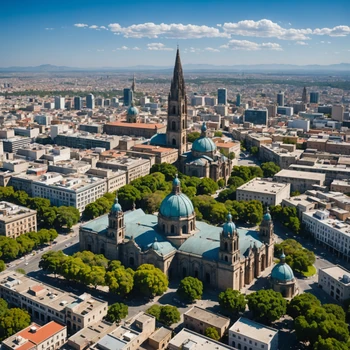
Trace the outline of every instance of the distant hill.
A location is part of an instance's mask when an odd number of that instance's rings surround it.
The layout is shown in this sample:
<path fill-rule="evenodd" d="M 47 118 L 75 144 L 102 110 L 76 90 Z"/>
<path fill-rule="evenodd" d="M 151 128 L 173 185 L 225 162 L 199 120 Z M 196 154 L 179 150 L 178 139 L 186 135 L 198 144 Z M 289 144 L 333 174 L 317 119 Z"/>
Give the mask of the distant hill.
<path fill-rule="evenodd" d="M 188 64 L 183 66 L 184 70 L 189 71 L 228 72 L 301 72 L 305 73 L 310 72 L 350 72 L 350 63 L 339 63 L 341 64 L 323 65 L 302 65 L 280 64 L 269 64 L 247 65 L 222 65 L 200 64 Z M 0 72 L 58 72 L 81 71 L 168 71 L 172 71 L 172 66 L 159 66 L 141 65 L 126 67 L 111 67 L 89 68 L 84 68 L 63 66 L 59 66 L 48 64 L 42 64 L 44 65 L 23 67 L 17 66 L 0 68 Z"/>

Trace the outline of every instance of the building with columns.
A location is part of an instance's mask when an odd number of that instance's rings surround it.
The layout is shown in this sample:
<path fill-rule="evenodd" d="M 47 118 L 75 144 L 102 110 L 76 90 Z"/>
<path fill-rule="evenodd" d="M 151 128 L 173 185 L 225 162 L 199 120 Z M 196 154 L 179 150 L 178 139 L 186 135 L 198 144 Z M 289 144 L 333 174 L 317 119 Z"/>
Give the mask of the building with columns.
<path fill-rule="evenodd" d="M 265 214 L 260 227 L 260 232 L 243 229 L 237 229 L 231 214 L 227 214 L 227 219 L 222 227 L 213 226 L 197 220 L 192 202 L 186 195 L 182 193 L 180 180 L 176 177 L 173 182 L 172 192 L 162 201 L 158 215 L 146 214 L 140 209 L 135 210 L 124 213 L 117 198 L 109 213 L 82 225 L 79 232 L 81 250 L 88 250 L 98 254 L 103 254 L 110 259 L 118 259 L 127 267 L 135 268 L 144 263 L 152 264 L 163 271 L 170 278 L 191 276 L 201 279 L 206 285 L 220 289 L 232 288 L 238 290 L 249 284 L 273 263 L 274 237 L 273 224 L 269 213 Z"/>

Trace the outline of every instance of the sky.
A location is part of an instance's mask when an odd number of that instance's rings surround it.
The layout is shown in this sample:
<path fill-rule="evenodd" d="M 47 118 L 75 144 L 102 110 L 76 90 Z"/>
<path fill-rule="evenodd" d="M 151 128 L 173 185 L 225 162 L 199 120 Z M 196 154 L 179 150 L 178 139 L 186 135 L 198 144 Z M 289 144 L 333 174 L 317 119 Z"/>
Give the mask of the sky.
<path fill-rule="evenodd" d="M 325 64 L 350 63 L 350 0 L 344 0 L 302 0 L 247 0 L 243 1 L 231 0 L 179 0 L 175 1 L 163 0 L 69 0 L 12 0 L 2 1 L 0 13 L 0 67 L 17 66 L 34 66 L 44 64 L 49 64 L 73 67 L 125 67 L 141 65 L 154 66 L 172 66 L 177 45 L 179 45 L 183 64 L 205 64 L 224 65 L 247 64 Z"/>

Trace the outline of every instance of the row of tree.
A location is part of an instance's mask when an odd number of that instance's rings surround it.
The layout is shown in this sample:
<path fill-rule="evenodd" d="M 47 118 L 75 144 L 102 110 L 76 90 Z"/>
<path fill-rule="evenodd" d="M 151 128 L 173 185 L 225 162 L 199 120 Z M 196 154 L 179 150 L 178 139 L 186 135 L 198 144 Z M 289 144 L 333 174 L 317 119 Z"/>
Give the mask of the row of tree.
<path fill-rule="evenodd" d="M 58 229 L 65 227 L 69 229 L 79 221 L 80 215 L 78 209 L 70 206 L 62 206 L 58 207 L 50 205 L 50 200 L 38 197 L 31 197 L 24 191 L 14 191 L 13 187 L 9 186 L 5 187 L 0 187 L 0 201 L 8 201 L 37 211 L 37 222 L 39 227 L 54 227 Z"/>
<path fill-rule="evenodd" d="M 281 205 L 277 205 L 275 206 L 270 206 L 270 211 L 272 218 L 278 222 L 283 224 L 286 227 L 290 229 L 293 233 L 298 234 L 300 234 L 299 233 L 301 229 L 301 224 L 300 220 L 298 216 L 296 207 L 282 207 Z"/>
<path fill-rule="evenodd" d="M 0 236 L 0 257 L 6 261 L 10 261 L 31 252 L 35 249 L 46 244 L 51 242 L 56 239 L 58 235 L 56 229 L 42 229 L 36 232 L 31 232 L 25 233 L 16 238 L 12 238 L 4 236 Z M 1 262 L 0 264 L 0 271 L 1 269 Z"/>
<path fill-rule="evenodd" d="M 47 272 L 62 276 L 69 281 L 95 286 L 108 286 L 111 293 L 124 297 L 133 291 L 148 297 L 157 295 L 161 295 L 167 290 L 168 284 L 168 280 L 164 273 L 159 269 L 149 264 L 144 264 L 138 267 L 135 271 L 130 268 L 126 268 L 117 260 L 108 260 L 102 255 L 96 255 L 89 251 L 78 252 L 71 256 L 67 256 L 61 251 L 51 251 L 43 255 L 38 266 Z"/>

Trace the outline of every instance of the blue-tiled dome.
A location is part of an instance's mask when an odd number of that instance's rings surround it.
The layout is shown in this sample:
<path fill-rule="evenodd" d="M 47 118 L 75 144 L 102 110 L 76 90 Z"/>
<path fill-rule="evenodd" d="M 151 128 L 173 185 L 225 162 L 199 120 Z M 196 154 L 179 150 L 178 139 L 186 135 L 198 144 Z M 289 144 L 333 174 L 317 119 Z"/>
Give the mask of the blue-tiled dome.
<path fill-rule="evenodd" d="M 155 238 L 155 240 L 153 244 L 152 245 L 152 249 L 156 251 L 160 250 L 160 246 L 157 240 L 157 238 Z"/>
<path fill-rule="evenodd" d="M 236 230 L 236 226 L 235 225 L 232 221 L 232 215 L 229 213 L 227 216 L 227 221 L 223 226 L 223 232 L 224 236 L 232 236 L 235 230 Z"/>
<path fill-rule="evenodd" d="M 287 282 L 294 280 L 294 274 L 290 266 L 284 262 L 285 256 L 283 252 L 280 258 L 281 258 L 281 262 L 275 266 L 272 270 L 271 274 L 271 278 L 275 281 L 284 283 Z"/>
<path fill-rule="evenodd" d="M 193 144 L 192 146 L 192 150 L 203 153 L 212 152 L 216 150 L 216 146 L 215 144 L 210 138 L 206 137 L 201 137 L 197 139 L 196 139 Z"/>
<path fill-rule="evenodd" d="M 111 211 L 112 213 L 116 213 L 122 211 L 122 208 L 118 201 L 118 197 L 116 197 L 113 205 L 112 206 Z"/>
<path fill-rule="evenodd" d="M 132 104 L 128 109 L 127 112 L 128 115 L 138 115 L 139 113 L 138 109 Z"/>
<path fill-rule="evenodd" d="M 178 175 L 176 175 L 175 179 L 173 181 L 173 186 L 180 186 L 180 180 L 178 179 Z"/>
<path fill-rule="evenodd" d="M 263 218 L 264 221 L 271 221 L 272 219 L 268 208 L 267 211 L 264 215 Z"/>

